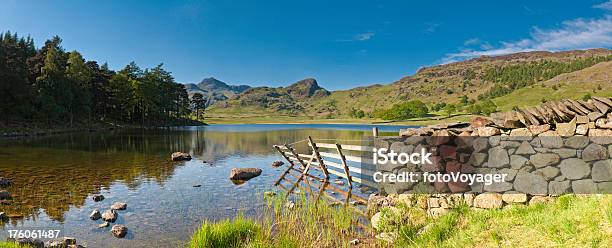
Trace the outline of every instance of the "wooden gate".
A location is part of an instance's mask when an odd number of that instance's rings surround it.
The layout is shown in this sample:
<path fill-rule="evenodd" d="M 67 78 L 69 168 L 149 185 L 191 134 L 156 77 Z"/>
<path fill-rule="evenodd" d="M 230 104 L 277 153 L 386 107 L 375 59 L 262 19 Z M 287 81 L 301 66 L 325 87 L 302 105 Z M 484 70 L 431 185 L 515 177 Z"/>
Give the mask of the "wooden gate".
<path fill-rule="evenodd" d="M 288 167 L 280 176 L 274 185 L 284 189 L 289 196 L 298 187 L 302 188 L 318 202 L 322 196 L 336 203 L 352 207 L 364 215 L 364 211 L 354 206 L 365 205 L 367 201 L 366 197 L 360 195 L 364 188 L 378 190 L 378 186 L 372 178 L 376 168 L 370 158 L 373 150 L 372 146 L 316 142 L 310 136 L 308 139 L 285 145 L 274 145 L 274 147 L 288 163 Z M 307 142 L 309 154 L 299 154 L 293 146 L 302 142 Z M 342 197 L 337 199 L 336 193 Z"/>

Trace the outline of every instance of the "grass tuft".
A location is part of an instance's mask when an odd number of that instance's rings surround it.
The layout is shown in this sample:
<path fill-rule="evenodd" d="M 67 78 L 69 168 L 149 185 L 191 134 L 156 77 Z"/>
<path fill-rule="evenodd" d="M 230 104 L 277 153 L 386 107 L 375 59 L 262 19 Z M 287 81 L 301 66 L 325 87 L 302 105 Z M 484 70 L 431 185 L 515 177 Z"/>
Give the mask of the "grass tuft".
<path fill-rule="evenodd" d="M 204 222 L 199 230 L 196 231 L 192 238 L 190 245 L 191 248 L 214 248 L 227 247 L 231 248 L 236 247 L 241 247 L 259 233 L 260 228 L 254 221 L 245 219 L 241 216 L 239 216 L 233 220 L 226 220 L 214 223 Z"/>

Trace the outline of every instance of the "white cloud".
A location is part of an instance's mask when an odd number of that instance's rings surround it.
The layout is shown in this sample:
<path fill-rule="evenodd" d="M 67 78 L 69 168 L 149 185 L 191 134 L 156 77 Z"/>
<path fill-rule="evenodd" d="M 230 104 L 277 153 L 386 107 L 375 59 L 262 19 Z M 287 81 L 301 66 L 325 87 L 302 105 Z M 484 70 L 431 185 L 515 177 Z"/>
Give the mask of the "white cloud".
<path fill-rule="evenodd" d="M 370 39 L 376 34 L 372 32 L 364 32 L 366 33 L 362 33 L 355 35 L 355 36 L 353 40 L 358 41 L 365 41 Z"/>
<path fill-rule="evenodd" d="M 598 19 L 585 19 L 581 18 L 562 22 L 559 28 L 551 29 L 542 29 L 535 26 L 529 38 L 522 39 L 517 41 L 502 42 L 497 46 L 492 46 L 487 43 L 480 42 L 471 45 L 479 44 L 481 46 L 477 49 L 464 49 L 456 53 L 448 54 L 441 62 L 448 63 L 485 55 L 491 56 L 530 51 L 554 51 L 608 47 L 612 47 L 612 16 L 607 15 Z M 467 45 L 474 42 L 474 38 L 465 42 Z"/>
<path fill-rule="evenodd" d="M 611 1 L 601 3 L 593 6 L 593 8 L 597 8 L 607 10 L 612 11 L 612 0 L 609 0 Z"/>

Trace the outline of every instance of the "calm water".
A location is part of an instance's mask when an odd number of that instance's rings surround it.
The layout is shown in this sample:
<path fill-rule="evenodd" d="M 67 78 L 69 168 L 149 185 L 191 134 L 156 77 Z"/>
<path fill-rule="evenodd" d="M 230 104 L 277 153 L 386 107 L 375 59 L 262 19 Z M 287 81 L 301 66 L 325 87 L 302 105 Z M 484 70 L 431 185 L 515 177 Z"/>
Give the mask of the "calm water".
<path fill-rule="evenodd" d="M 5 222 L 0 221 L 0 239 L 6 239 L 8 234 L 6 230 L 13 227 L 61 227 L 63 236 L 76 236 L 79 243 L 85 243 L 90 247 L 179 247 L 187 241 L 195 229 L 205 220 L 215 220 L 234 217 L 239 212 L 249 216 L 256 216 L 261 213 L 265 206 L 262 195 L 263 191 L 273 190 L 273 183 L 283 168 L 271 168 L 271 162 L 282 159 L 273 149 L 271 145 L 291 143 L 311 136 L 316 139 L 358 140 L 371 133 L 372 126 L 368 125 L 214 125 L 203 127 L 189 127 L 160 130 L 127 130 L 103 133 L 83 133 L 15 140 L 0 140 L 0 176 L 13 179 L 13 185 L 8 189 L 14 199 L 0 202 L 0 212 L 24 216 Z M 89 220 L 88 216 L 93 209 L 107 210 L 114 201 L 128 202 L 128 209 L 120 212 L 116 223 L 127 225 L 130 234 L 124 239 L 115 239 L 110 233 L 109 228 L 98 229 L 97 225 L 103 222 Z M 235 185 L 227 178 L 232 167 L 258 167 L 263 169 L 262 175 L 240 185 Z M 187 162 L 171 162 L 169 158 L 173 151 L 183 151 L 191 153 L 194 159 Z M 381 132 L 397 133 L 399 126 L 379 126 Z M 107 198 L 100 202 L 92 202 L 92 194 L 102 194 Z"/>

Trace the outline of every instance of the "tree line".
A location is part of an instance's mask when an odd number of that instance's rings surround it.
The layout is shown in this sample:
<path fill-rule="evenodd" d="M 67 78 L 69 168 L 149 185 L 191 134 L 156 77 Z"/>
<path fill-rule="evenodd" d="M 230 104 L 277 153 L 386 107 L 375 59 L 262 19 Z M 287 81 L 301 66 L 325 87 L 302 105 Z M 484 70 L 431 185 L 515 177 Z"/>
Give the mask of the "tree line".
<path fill-rule="evenodd" d="M 495 85 L 486 93 L 479 95 L 478 99 L 490 99 L 509 94 L 517 89 L 532 85 L 537 82 L 547 80 L 561 74 L 580 70 L 594 65 L 598 63 L 612 60 L 612 55 L 607 56 L 598 56 L 575 59 L 568 62 L 564 62 L 548 60 L 536 61 L 531 62 L 505 66 L 497 66 L 486 70 L 482 78 L 483 80 L 495 83 Z"/>
<path fill-rule="evenodd" d="M 152 125 L 188 118 L 194 107 L 183 84 L 176 83 L 171 73 L 165 70 L 162 63 L 152 68 L 143 69 L 132 62 L 119 71 L 110 70 L 107 63 L 100 64 L 96 61 L 86 61 L 78 51 L 66 52 L 61 45 L 62 39 L 56 36 L 46 41 L 41 48 L 36 48 L 33 39 L 29 37 L 19 37 L 16 33 L 6 32 L 0 34 L 0 112 L 3 120 L 30 120 L 43 122 L 48 124 L 66 122 L 70 124 L 101 121 L 108 122 L 114 121 Z M 196 104 L 196 108 L 203 104 Z"/>

